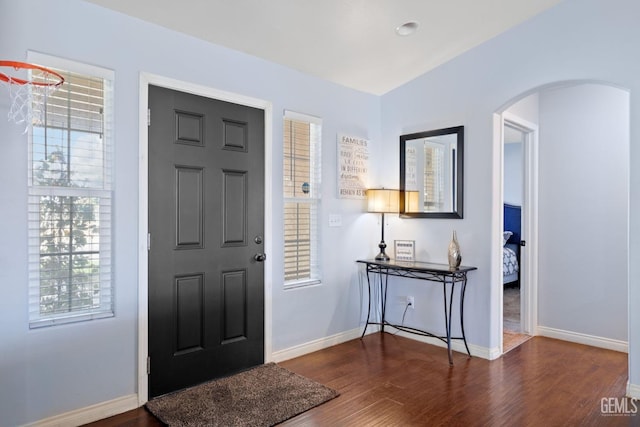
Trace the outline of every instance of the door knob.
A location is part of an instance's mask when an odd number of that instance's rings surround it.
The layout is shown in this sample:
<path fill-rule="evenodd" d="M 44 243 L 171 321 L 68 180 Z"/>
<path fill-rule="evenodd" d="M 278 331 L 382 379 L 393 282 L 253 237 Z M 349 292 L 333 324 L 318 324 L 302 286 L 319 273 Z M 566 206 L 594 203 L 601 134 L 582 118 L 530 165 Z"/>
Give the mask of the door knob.
<path fill-rule="evenodd" d="M 258 253 L 254 255 L 254 260 L 258 262 L 262 262 L 266 260 L 266 254 L 264 253 Z"/>

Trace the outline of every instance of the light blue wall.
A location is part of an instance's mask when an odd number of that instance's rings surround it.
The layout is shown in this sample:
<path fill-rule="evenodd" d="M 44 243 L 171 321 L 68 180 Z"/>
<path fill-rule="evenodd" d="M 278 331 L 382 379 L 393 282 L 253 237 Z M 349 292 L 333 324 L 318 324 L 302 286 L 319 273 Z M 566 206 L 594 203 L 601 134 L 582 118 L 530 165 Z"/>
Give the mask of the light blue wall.
<path fill-rule="evenodd" d="M 32 0 L 20 1 L 0 0 L 0 50 L 2 59 L 25 60 L 27 49 L 105 67 L 115 71 L 115 278 L 116 318 L 34 330 L 28 330 L 27 307 L 27 246 L 26 197 L 27 140 L 19 127 L 0 119 L 0 189 L 3 202 L 0 206 L 0 226 L 3 243 L 0 247 L 0 283 L 3 290 L 0 313 L 0 426 L 15 426 L 136 393 L 138 277 L 137 249 L 138 221 L 138 97 L 141 71 L 269 101 L 273 103 L 273 224 L 268 224 L 274 235 L 273 248 L 282 248 L 282 187 L 281 170 L 282 111 L 286 109 L 323 117 L 323 185 L 321 215 L 324 269 L 323 285 L 294 291 L 282 291 L 282 253 L 267 254 L 274 273 L 269 279 L 273 287 L 273 350 L 277 351 L 359 327 L 360 292 L 354 258 L 369 256 L 370 247 L 359 238 L 375 227 L 375 217 L 363 214 L 363 202 L 336 199 L 336 134 L 341 133 L 370 139 L 374 147 L 379 143 L 380 101 L 377 97 L 342 87 L 254 57 L 213 45 L 76 0 Z M 327 228 L 328 213 L 341 213 L 342 228 Z M 4 93 L 0 97 L 0 118 L 7 114 L 8 100 Z"/>
<path fill-rule="evenodd" d="M 510 143 L 505 145 L 504 150 L 504 176 L 503 180 L 504 186 L 504 202 L 520 206 L 523 206 L 523 166 L 523 143 Z M 539 121 L 538 94 L 535 93 L 522 99 L 509 107 L 507 111 L 521 119 L 525 120 L 530 123 L 537 125 Z"/>
<path fill-rule="evenodd" d="M 521 119 L 525 120 L 530 123 L 535 124 L 539 124 L 539 96 L 537 92 L 526 97 L 521 99 L 515 103 L 509 106 L 506 111 L 516 116 Z"/>
<path fill-rule="evenodd" d="M 583 84 L 575 86 L 545 90 L 540 93 L 538 248 L 539 259 L 538 326 L 627 342 L 628 263 L 627 255 L 628 237 L 629 92 L 610 86 Z"/>
<path fill-rule="evenodd" d="M 640 57 L 636 54 L 640 31 L 637 20 L 640 15 L 640 3 L 634 0 L 567 0 L 553 8 L 382 97 L 382 152 L 380 158 L 386 161 L 378 166 L 387 186 L 398 184 L 398 134 L 463 124 L 465 128 L 465 211 L 463 220 L 397 220 L 388 230 L 389 240 L 410 234 L 415 236 L 422 255 L 433 261 L 446 261 L 446 249 L 452 230 L 456 229 L 462 251 L 463 263 L 480 267 L 470 280 L 466 302 L 467 336 L 473 344 L 495 349 L 499 342 L 499 286 L 492 282 L 492 273 L 499 265 L 492 241 L 497 230 L 493 220 L 499 213 L 499 204 L 494 201 L 495 171 L 499 166 L 494 155 L 492 116 L 520 98 L 545 86 L 567 81 L 598 81 L 623 88 L 630 92 L 630 201 L 629 266 L 629 345 L 630 384 L 640 384 L 640 310 L 638 306 L 640 299 L 640 192 L 640 98 L 636 95 L 640 89 Z M 415 292 L 416 306 L 438 309 L 430 304 L 431 290 L 416 287 L 406 292 Z M 421 326 L 437 326 L 441 320 L 417 313 L 407 321 Z M 582 268 L 587 269 L 597 264 L 596 254 L 581 261 Z M 587 304 L 577 309 L 580 317 L 588 316 L 593 307 Z M 603 217 L 591 226 L 603 230 L 611 218 Z M 392 308 L 389 313 L 397 315 L 400 311 Z M 619 339 L 623 332 L 609 338 Z M 597 334 L 603 331 L 593 329 L 592 333 Z"/>
<path fill-rule="evenodd" d="M 523 200 L 523 142 L 508 143 L 504 145 L 504 202 L 512 205 L 522 206 Z"/>

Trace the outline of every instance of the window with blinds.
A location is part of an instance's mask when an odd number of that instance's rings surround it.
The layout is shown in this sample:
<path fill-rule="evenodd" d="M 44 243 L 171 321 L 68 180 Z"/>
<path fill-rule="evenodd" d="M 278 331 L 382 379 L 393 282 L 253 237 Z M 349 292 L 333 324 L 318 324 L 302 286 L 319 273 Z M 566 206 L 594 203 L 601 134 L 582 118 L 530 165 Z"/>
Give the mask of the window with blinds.
<path fill-rule="evenodd" d="M 52 69 L 64 76 L 65 83 L 45 99 L 43 109 L 44 113 L 40 123 L 32 123 L 30 131 L 29 200 L 28 224 L 29 228 L 29 316 L 31 328 L 113 316 L 111 213 L 112 199 L 112 166 L 111 147 L 112 87 L 113 75 L 111 71 L 38 55 L 39 64 Z M 31 77 L 37 81 L 41 77 L 36 69 Z M 60 67 L 51 67 L 52 62 Z"/>
<path fill-rule="evenodd" d="M 318 217 L 320 198 L 320 178 L 321 174 L 320 163 L 321 122 L 318 118 L 290 112 L 284 112 L 283 162 L 284 224 L 284 278 L 286 287 L 303 286 L 320 282 Z"/>

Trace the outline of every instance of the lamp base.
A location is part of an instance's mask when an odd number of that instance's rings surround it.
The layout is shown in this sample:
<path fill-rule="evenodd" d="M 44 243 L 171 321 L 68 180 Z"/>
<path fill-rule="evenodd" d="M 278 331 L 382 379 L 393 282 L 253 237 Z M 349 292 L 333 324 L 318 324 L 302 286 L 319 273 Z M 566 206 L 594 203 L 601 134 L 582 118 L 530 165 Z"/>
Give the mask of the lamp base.
<path fill-rule="evenodd" d="M 376 261 L 389 261 L 390 257 L 385 253 L 385 250 L 387 246 L 385 242 L 381 241 L 379 244 L 380 251 L 379 253 L 375 258 Z"/>
<path fill-rule="evenodd" d="M 384 253 L 379 253 L 375 258 L 376 261 L 390 261 L 390 257 Z"/>

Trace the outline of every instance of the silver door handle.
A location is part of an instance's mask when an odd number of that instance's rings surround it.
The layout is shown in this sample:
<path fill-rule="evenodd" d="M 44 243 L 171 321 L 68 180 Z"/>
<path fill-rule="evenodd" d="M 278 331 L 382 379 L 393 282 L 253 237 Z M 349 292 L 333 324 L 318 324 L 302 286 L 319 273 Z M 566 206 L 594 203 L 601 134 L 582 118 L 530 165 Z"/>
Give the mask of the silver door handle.
<path fill-rule="evenodd" d="M 258 262 L 262 262 L 266 260 L 266 254 L 264 253 L 258 253 L 254 255 L 254 260 Z"/>

